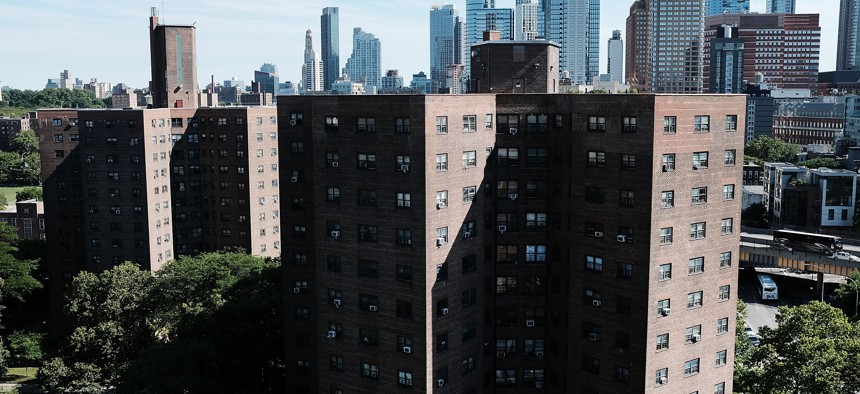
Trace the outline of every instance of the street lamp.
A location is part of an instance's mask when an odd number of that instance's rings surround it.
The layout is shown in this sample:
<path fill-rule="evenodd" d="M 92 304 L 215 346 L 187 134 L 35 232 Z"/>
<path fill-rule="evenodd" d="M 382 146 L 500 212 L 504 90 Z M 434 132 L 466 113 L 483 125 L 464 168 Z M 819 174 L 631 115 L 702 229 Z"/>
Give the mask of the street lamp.
<path fill-rule="evenodd" d="M 811 271 L 811 273 L 815 274 L 820 273 L 822 274 L 821 289 L 821 302 L 824 302 L 824 288 L 823 271 Z M 824 268 L 821 266 L 809 263 L 805 263 L 804 266 L 811 266 L 815 268 L 820 270 Z"/>
<path fill-rule="evenodd" d="M 855 288 L 855 317 L 857 317 L 858 313 L 858 304 L 860 304 L 860 288 L 858 288 L 858 283 L 850 277 L 846 276 L 845 279 L 849 280 L 854 284 Z"/>

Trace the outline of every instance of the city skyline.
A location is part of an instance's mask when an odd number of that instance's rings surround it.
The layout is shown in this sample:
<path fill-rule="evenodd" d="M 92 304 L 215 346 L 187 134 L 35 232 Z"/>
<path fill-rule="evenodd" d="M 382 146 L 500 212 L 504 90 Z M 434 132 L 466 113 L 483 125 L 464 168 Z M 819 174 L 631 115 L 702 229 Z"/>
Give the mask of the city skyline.
<path fill-rule="evenodd" d="M 149 6 L 158 6 L 161 20 L 168 24 L 194 24 L 198 30 L 198 84 L 204 87 L 214 73 L 216 81 L 238 77 L 249 82 L 260 63 L 278 64 L 281 81 L 298 82 L 303 61 L 304 33 L 309 28 L 318 32 L 320 15 L 324 7 L 340 7 L 340 26 L 341 54 L 352 52 L 351 35 L 353 27 L 361 27 L 379 38 L 383 46 L 381 69 L 399 69 L 405 77 L 422 71 L 429 74 L 429 12 L 432 1 L 403 0 L 396 8 L 377 0 L 357 4 L 344 1 L 310 2 L 286 5 L 270 0 L 258 0 L 248 4 L 224 4 L 201 0 L 155 4 L 141 4 L 124 0 L 112 2 L 99 0 L 83 4 L 70 4 L 56 0 L 36 0 L 28 3 L 0 4 L 0 32 L 9 37 L 19 36 L 19 31 L 27 31 L 28 39 L 7 42 L 7 52 L 16 56 L 5 56 L 0 64 L 0 81 L 15 89 L 42 89 L 47 81 L 67 69 L 80 79 L 97 78 L 101 81 L 126 84 L 136 88 L 147 87 L 150 76 L 146 27 L 130 28 L 128 23 L 149 15 Z M 623 29 L 631 1 L 606 1 L 601 4 L 600 45 L 600 65 L 606 64 L 606 41 L 614 29 Z M 837 34 L 837 23 L 822 24 L 820 72 L 835 70 Z M 799 0 L 796 13 L 821 13 L 821 20 L 838 21 L 839 0 Z M 45 24 L 34 30 L 32 20 L 48 20 L 54 17 L 69 20 L 66 24 Z M 752 0 L 752 12 L 764 12 L 766 0 Z M 515 0 L 498 0 L 496 8 L 514 8 Z M 254 24 L 254 29 L 224 29 L 228 24 L 235 27 L 237 23 Z M 465 16 L 465 0 L 446 2 L 454 6 Z M 69 45 L 56 44 L 57 37 L 63 37 Z M 76 26 L 73 30 L 62 30 L 59 26 Z M 233 48 L 242 48 L 237 54 Z"/>

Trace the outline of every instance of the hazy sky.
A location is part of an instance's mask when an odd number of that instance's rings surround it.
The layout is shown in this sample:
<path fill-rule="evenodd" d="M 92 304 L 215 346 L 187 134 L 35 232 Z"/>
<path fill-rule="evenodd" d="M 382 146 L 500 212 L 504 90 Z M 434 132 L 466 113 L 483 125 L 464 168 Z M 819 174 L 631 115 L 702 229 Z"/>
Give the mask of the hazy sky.
<path fill-rule="evenodd" d="M 281 81 L 298 81 L 303 60 L 304 34 L 307 29 L 313 30 L 315 50 L 320 51 L 319 34 L 321 9 L 327 6 L 340 6 L 340 33 L 341 69 L 352 51 L 352 28 L 360 27 L 381 39 L 383 74 L 386 69 L 398 69 L 408 84 L 412 74 L 422 71 L 429 74 L 429 10 L 432 5 L 446 2 L 422 0 L 325 0 L 158 0 L 149 2 L 137 0 L 0 0 L 0 34 L 3 43 L 0 56 L 0 84 L 22 89 L 42 89 L 49 78 L 58 78 L 61 71 L 68 68 L 74 78 L 116 83 L 123 82 L 134 87 L 147 87 L 150 76 L 148 21 L 151 6 L 159 7 L 162 22 L 168 24 L 195 24 L 197 29 L 198 82 L 205 87 L 213 73 L 217 82 L 236 76 L 250 83 L 254 71 L 264 63 L 275 63 L 278 67 Z M 821 13 L 822 29 L 820 71 L 830 71 L 835 66 L 839 0 L 797 0 L 798 13 Z M 606 72 L 606 43 L 613 29 L 623 30 L 631 0 L 601 0 L 601 74 Z M 763 11 L 766 0 L 752 0 L 752 11 Z M 515 0 L 496 0 L 499 8 L 513 7 Z M 465 17 L 465 0 L 451 2 Z"/>

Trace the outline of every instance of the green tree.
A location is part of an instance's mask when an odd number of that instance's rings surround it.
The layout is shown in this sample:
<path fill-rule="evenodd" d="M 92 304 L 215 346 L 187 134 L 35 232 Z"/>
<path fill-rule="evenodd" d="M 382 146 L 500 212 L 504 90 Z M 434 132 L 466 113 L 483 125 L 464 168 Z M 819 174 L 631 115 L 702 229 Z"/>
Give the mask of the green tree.
<path fill-rule="evenodd" d="M 762 162 L 794 162 L 800 150 L 798 146 L 793 144 L 787 143 L 780 140 L 765 136 L 760 136 L 747 144 L 745 148 L 745 155 L 752 157 Z"/>
<path fill-rule="evenodd" d="M 16 331 L 8 336 L 8 343 L 11 363 L 15 366 L 24 366 L 26 372 L 29 367 L 37 364 L 42 361 L 42 349 L 41 345 L 43 334 L 39 333 L 22 331 Z"/>
<path fill-rule="evenodd" d="M 806 393 L 831 394 L 854 392 L 860 385 L 860 327 L 850 322 L 841 310 L 817 301 L 791 308 L 781 306 L 776 318 L 778 326 L 774 329 L 763 327 L 759 332 L 761 344 L 754 352 L 749 363 L 753 378 L 750 385 L 745 387 L 750 393 L 775 394 Z"/>
<path fill-rule="evenodd" d="M 8 201 L 5 195 L 6 194 L 0 194 L 0 210 L 2 210 L 6 208 L 8 204 Z M 1 184 L 3 182 L 1 181 L 0 181 Z"/>
<path fill-rule="evenodd" d="M 27 187 L 17 192 L 16 193 L 16 201 L 22 201 L 34 199 L 41 201 L 43 200 L 43 191 L 41 187 Z"/>
<path fill-rule="evenodd" d="M 860 319 L 860 317 L 855 314 L 858 311 L 857 300 L 858 291 L 860 291 L 860 271 L 854 269 L 848 277 L 851 279 L 840 285 L 835 292 L 836 300 L 835 305 L 841 309 L 848 316 L 852 316 L 855 320 Z"/>
<path fill-rule="evenodd" d="M 749 390 L 750 385 L 754 382 L 756 375 L 750 367 L 750 360 L 755 348 L 745 331 L 746 319 L 748 315 L 748 311 L 746 305 L 742 300 L 738 299 L 737 304 L 737 315 L 735 335 L 734 381 L 734 392 L 745 392 Z"/>
<path fill-rule="evenodd" d="M 16 244 L 18 240 L 17 229 L 4 223 L 0 223 L 0 282 L 0 290 L 3 296 L 8 296 L 20 302 L 24 301 L 26 296 L 34 290 L 42 287 L 42 285 L 37 279 L 32 276 L 33 272 L 38 268 L 38 261 L 34 260 L 20 260 L 14 255 L 18 250 Z"/>
<path fill-rule="evenodd" d="M 95 364 L 77 362 L 68 365 L 60 358 L 52 358 L 45 363 L 37 373 L 37 379 L 45 390 L 50 393 L 67 394 L 102 394 L 103 392 L 101 380 L 102 372 Z"/>
<path fill-rule="evenodd" d="M 834 169 L 840 166 L 838 162 L 833 158 L 817 157 L 812 159 L 811 159 L 798 163 L 798 166 L 805 167 L 810 169 L 827 168 Z"/>
<path fill-rule="evenodd" d="M 742 225 L 747 226 L 761 228 L 768 228 L 769 226 L 768 222 L 767 211 L 763 203 L 754 203 L 742 211 L 741 214 Z"/>

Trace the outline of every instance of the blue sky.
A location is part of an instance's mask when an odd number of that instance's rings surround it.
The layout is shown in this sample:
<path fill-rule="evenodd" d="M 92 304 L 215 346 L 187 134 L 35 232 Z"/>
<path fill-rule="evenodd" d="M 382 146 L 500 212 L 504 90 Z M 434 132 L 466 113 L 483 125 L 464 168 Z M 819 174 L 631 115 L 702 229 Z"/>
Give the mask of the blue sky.
<path fill-rule="evenodd" d="M 398 69 L 407 82 L 419 71 L 429 72 L 429 8 L 443 1 L 411 0 L 384 1 L 380 0 L 243 0 L 159 0 L 147 2 L 132 0 L 0 0 L 0 35 L 3 39 L 0 60 L 0 84 L 22 89 L 42 89 L 48 78 L 57 78 L 62 70 L 69 69 L 74 78 L 116 83 L 123 82 L 134 87 L 146 87 L 150 78 L 149 61 L 148 20 L 151 5 L 159 8 L 163 22 L 170 24 L 196 24 L 198 47 L 198 76 L 203 87 L 213 73 L 217 82 L 236 76 L 250 82 L 262 63 L 277 64 L 281 80 L 298 81 L 303 57 L 305 29 L 314 31 L 315 47 L 319 52 L 319 16 L 324 6 L 340 6 L 340 43 L 342 68 L 351 51 L 353 27 L 361 27 L 382 40 L 382 69 Z M 835 64 L 839 0 L 797 0 L 798 13 L 821 13 L 822 29 L 821 71 L 832 70 Z M 601 0 L 601 72 L 606 72 L 605 46 L 613 29 L 623 30 L 631 0 Z M 763 11 L 766 0 L 752 0 L 752 11 Z M 497 8 L 513 7 L 515 0 L 497 0 Z M 453 4 L 465 15 L 465 0 L 446 2 Z"/>

